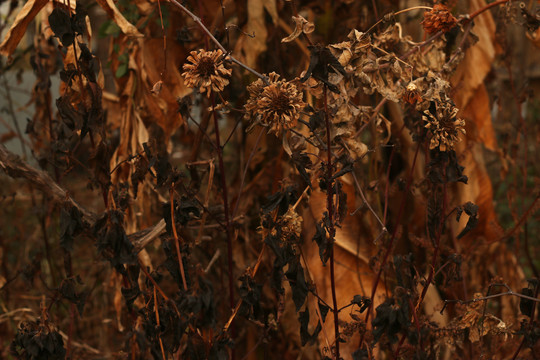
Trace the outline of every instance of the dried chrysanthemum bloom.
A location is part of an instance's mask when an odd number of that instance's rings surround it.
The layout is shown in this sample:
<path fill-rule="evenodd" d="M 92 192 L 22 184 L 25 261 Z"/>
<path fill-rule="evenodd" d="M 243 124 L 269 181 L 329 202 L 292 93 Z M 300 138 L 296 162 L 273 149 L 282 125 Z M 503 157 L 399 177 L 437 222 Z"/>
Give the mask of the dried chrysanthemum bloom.
<path fill-rule="evenodd" d="M 455 143 L 459 140 L 458 136 L 460 132 L 465 134 L 465 121 L 456 117 L 459 110 L 456 107 L 449 103 L 442 103 L 436 105 L 436 113 L 435 117 L 430 111 L 425 111 L 422 117 L 426 124 L 424 125 L 431 133 L 430 149 L 434 149 L 438 146 L 441 151 L 446 151 L 452 149 Z"/>
<path fill-rule="evenodd" d="M 445 5 L 439 4 L 435 4 L 432 10 L 424 12 L 424 19 L 421 24 L 422 24 L 424 29 L 428 34 L 432 34 L 441 31 L 445 33 L 447 32 L 457 24 L 457 19 L 451 14 L 449 10 Z"/>
<path fill-rule="evenodd" d="M 269 128 L 268 132 L 279 134 L 282 130 L 286 130 L 295 127 L 300 115 L 300 111 L 305 105 L 302 99 L 303 95 L 294 83 L 283 80 L 279 80 L 279 75 L 274 72 L 268 75 L 269 85 L 267 85 L 260 79 L 251 84 L 247 88 L 250 96 L 245 106 L 247 114 L 252 122 L 252 126 L 258 124 Z"/>
<path fill-rule="evenodd" d="M 222 91 L 229 83 L 228 78 L 231 76 L 232 70 L 226 68 L 223 64 L 223 53 L 220 49 L 213 51 L 206 51 L 201 49 L 197 51 L 191 51 L 190 56 L 188 56 L 187 61 L 183 66 L 183 71 L 182 76 L 184 77 L 186 86 L 193 88 L 199 88 L 200 92 L 210 94 L 210 90 L 217 91 Z"/>

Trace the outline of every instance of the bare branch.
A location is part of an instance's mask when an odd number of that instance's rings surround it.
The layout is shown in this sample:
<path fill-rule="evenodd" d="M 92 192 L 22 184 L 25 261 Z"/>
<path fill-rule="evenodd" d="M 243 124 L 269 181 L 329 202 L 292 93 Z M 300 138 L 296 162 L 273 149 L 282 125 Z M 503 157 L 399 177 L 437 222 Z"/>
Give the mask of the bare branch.
<path fill-rule="evenodd" d="M 83 219 L 92 227 L 97 219 L 97 215 L 83 207 L 72 198 L 66 190 L 61 187 L 51 178 L 49 174 L 30 165 L 15 154 L 9 151 L 4 145 L 0 144 L 0 167 L 5 171 L 7 175 L 13 178 L 22 178 L 28 181 L 37 189 L 48 195 L 51 199 L 57 203 L 77 208 L 82 213 Z M 165 231 L 165 222 L 162 218 L 155 226 L 149 228 L 132 234 L 128 237 L 135 247 L 138 252 L 158 237 Z"/>

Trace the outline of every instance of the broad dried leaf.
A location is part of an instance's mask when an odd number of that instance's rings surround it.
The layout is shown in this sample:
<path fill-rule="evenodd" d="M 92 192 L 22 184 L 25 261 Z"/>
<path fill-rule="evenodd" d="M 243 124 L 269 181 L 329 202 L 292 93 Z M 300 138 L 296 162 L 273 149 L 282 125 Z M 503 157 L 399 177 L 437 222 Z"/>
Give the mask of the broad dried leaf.
<path fill-rule="evenodd" d="M 248 19 L 245 31 L 249 34 L 253 34 L 254 38 L 246 36 L 241 37 L 237 43 L 234 51 L 241 54 L 248 66 L 255 67 L 259 55 L 267 49 L 266 40 L 267 42 L 268 32 L 265 23 L 265 8 L 271 16 L 274 22 L 277 22 L 277 13 L 275 0 L 268 1 L 260 0 L 255 0 L 251 1 L 248 1 L 247 7 Z"/>
<path fill-rule="evenodd" d="M 455 102 L 458 108 L 464 108 L 474 94 L 475 90 L 480 86 L 491 69 L 496 52 L 494 44 L 495 34 L 495 24 L 492 16 L 490 12 L 485 12 L 475 19 L 475 25 L 472 30 L 477 35 L 479 40 L 476 44 L 466 51 L 465 56 L 452 79 L 452 85 L 459 89 L 453 96 Z M 471 0 L 469 8 L 470 13 L 487 5 L 484 0 Z"/>
<path fill-rule="evenodd" d="M 349 210 L 346 217 L 342 222 L 340 227 L 336 228 L 336 236 L 335 234 L 336 245 L 365 263 L 369 262 L 368 257 L 371 251 L 370 244 L 366 245 L 359 244 L 360 225 L 358 216 L 354 215 L 350 215 L 357 206 L 355 190 L 351 183 L 352 179 L 350 175 L 346 175 L 341 178 L 343 181 L 343 190 L 347 195 L 347 207 Z M 309 203 L 311 211 L 311 215 L 317 222 L 321 220 L 323 211 L 320 209 L 326 209 L 326 194 L 317 187 L 310 196 Z M 310 224 L 304 223 L 304 229 Z M 304 213 L 304 217 L 310 216 Z M 312 180 L 313 184 L 317 182 Z M 367 237 L 371 236 L 370 233 Z"/>
<path fill-rule="evenodd" d="M 21 11 L 17 14 L 16 19 L 7 33 L 5 38 L 0 46 L 0 54 L 4 56 L 11 56 L 11 55 L 24 35 L 29 24 L 43 7 L 48 3 L 48 0 L 31 0 L 26 2 Z"/>
<path fill-rule="evenodd" d="M 486 148 L 493 151 L 497 151 L 498 147 L 495 132 L 493 127 L 488 94 L 484 84 L 481 84 L 476 90 L 465 109 L 464 109 L 462 117 L 466 119 L 466 131 L 469 138 L 474 141 L 482 143 Z"/>
<path fill-rule="evenodd" d="M 186 87 L 177 65 L 178 59 L 185 57 L 185 50 L 176 42 L 172 40 L 167 40 L 167 48 L 166 59 L 164 59 L 163 44 L 163 39 L 145 39 L 141 44 L 141 49 L 139 53 L 140 58 L 137 66 L 142 70 L 138 73 L 144 85 L 144 99 L 142 99 L 148 108 L 147 114 L 164 130 L 166 138 L 180 126 L 183 124 L 183 119 L 178 113 L 178 108 L 177 99 L 182 98 L 193 91 Z M 162 81 L 162 86 L 158 97 L 151 90 L 158 81 Z M 162 75 L 164 61 L 166 61 L 166 74 Z M 155 114 L 163 114 L 158 116 Z"/>

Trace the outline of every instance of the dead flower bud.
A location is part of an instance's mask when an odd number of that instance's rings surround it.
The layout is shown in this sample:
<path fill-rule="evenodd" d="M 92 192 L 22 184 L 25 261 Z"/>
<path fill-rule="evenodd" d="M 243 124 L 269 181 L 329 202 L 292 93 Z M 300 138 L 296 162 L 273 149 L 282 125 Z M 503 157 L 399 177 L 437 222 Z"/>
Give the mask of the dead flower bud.
<path fill-rule="evenodd" d="M 456 117 L 459 110 L 451 104 L 447 103 L 443 103 L 441 104 L 437 104 L 436 113 L 436 117 L 428 111 L 425 111 L 422 117 L 426 124 L 424 125 L 431 133 L 430 149 L 434 149 L 438 146 L 442 152 L 453 149 L 455 143 L 459 141 L 458 136 L 460 132 L 465 134 L 465 121 Z"/>
<path fill-rule="evenodd" d="M 163 83 L 163 82 L 164 81 L 160 80 L 154 84 L 152 90 L 151 88 L 151 93 L 155 95 L 159 95 L 161 91 Z"/>
<path fill-rule="evenodd" d="M 250 96 L 245 106 L 248 116 L 252 122 L 251 127 L 258 124 L 269 128 L 268 133 L 272 132 L 277 135 L 282 131 L 295 127 L 300 116 L 300 111 L 305 105 L 302 99 L 303 95 L 294 83 L 283 80 L 279 80 L 279 75 L 273 72 L 268 77 L 270 85 L 265 85 L 261 79 L 254 82 L 247 87 Z"/>
<path fill-rule="evenodd" d="M 281 220 L 282 225 L 282 236 L 285 242 L 286 241 L 291 238 L 299 238 L 302 228 L 302 217 L 298 215 L 294 209 L 290 206 L 287 212 L 283 216 Z"/>
<path fill-rule="evenodd" d="M 186 86 L 193 88 L 199 88 L 200 92 L 210 94 L 210 90 L 217 91 L 222 91 L 229 83 L 228 78 L 231 76 L 232 70 L 226 68 L 223 64 L 223 53 L 221 50 L 207 51 L 201 49 L 197 51 L 191 51 L 190 56 L 188 56 L 187 61 L 183 66 L 183 71 L 182 76 L 184 77 Z"/>
<path fill-rule="evenodd" d="M 425 31 L 429 34 L 433 34 L 441 31 L 445 33 L 447 32 L 457 24 L 457 19 L 451 14 L 449 10 L 445 5 L 439 4 L 435 4 L 432 10 L 424 12 L 424 19 L 421 24 L 422 24 Z"/>
<path fill-rule="evenodd" d="M 260 235 L 264 239 L 268 236 L 276 237 L 279 238 L 280 246 L 288 244 L 293 245 L 298 243 L 302 229 L 302 224 L 303 218 L 297 214 L 293 207 L 290 205 L 288 210 L 285 214 L 278 218 L 277 222 L 268 221 L 268 218 L 261 218 L 261 224 L 257 230 Z"/>
<path fill-rule="evenodd" d="M 422 101 L 422 98 L 419 93 L 418 88 L 415 83 L 410 82 L 408 85 L 402 96 L 402 99 L 407 103 L 413 106 L 415 106 L 417 103 Z"/>
<path fill-rule="evenodd" d="M 219 111 L 223 113 L 229 113 L 230 111 L 230 104 L 228 101 L 224 101 L 226 102 L 218 104 L 214 107 L 211 106 L 206 109 L 210 112 L 215 111 Z"/>

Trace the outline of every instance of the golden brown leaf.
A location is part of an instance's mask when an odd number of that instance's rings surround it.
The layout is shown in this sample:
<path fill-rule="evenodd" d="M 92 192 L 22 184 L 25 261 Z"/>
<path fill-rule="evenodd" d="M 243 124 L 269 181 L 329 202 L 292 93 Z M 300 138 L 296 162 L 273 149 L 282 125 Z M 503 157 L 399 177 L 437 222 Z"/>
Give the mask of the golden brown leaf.
<path fill-rule="evenodd" d="M 468 135 L 471 140 L 482 143 L 486 148 L 493 151 L 497 151 L 498 147 L 494 129 L 493 127 L 488 94 L 484 84 L 481 84 L 476 90 L 465 109 L 463 111 L 463 116 L 466 120 L 467 127 L 466 125 Z"/>
<path fill-rule="evenodd" d="M 467 104 L 480 84 L 482 84 L 486 76 L 491 69 L 496 52 L 494 43 L 495 33 L 495 24 L 492 16 L 490 12 L 485 12 L 475 19 L 475 25 L 473 29 L 479 40 L 476 44 L 466 51 L 465 56 L 452 79 L 452 85 L 459 90 L 453 96 L 455 102 L 458 108 L 464 108 Z M 485 0 L 471 0 L 469 10 L 472 12 L 486 6 Z"/>
<path fill-rule="evenodd" d="M 240 59 L 245 59 L 245 62 L 248 66 L 255 67 L 259 55 L 267 49 L 266 43 L 268 34 L 265 23 L 265 9 L 270 14 L 274 23 L 277 23 L 278 19 L 275 0 L 268 1 L 260 0 L 254 0 L 252 1 L 248 1 L 247 7 L 248 19 L 245 31 L 249 34 L 253 34 L 254 37 L 243 36 L 238 41 L 235 47 L 235 52 L 239 54 Z"/>
<path fill-rule="evenodd" d="M 29 24 L 43 7 L 48 3 L 48 0 L 31 0 L 26 3 L 17 15 L 15 20 L 11 27 L 8 31 L 0 47 L 0 54 L 4 56 L 11 56 L 11 55 L 24 35 Z"/>

